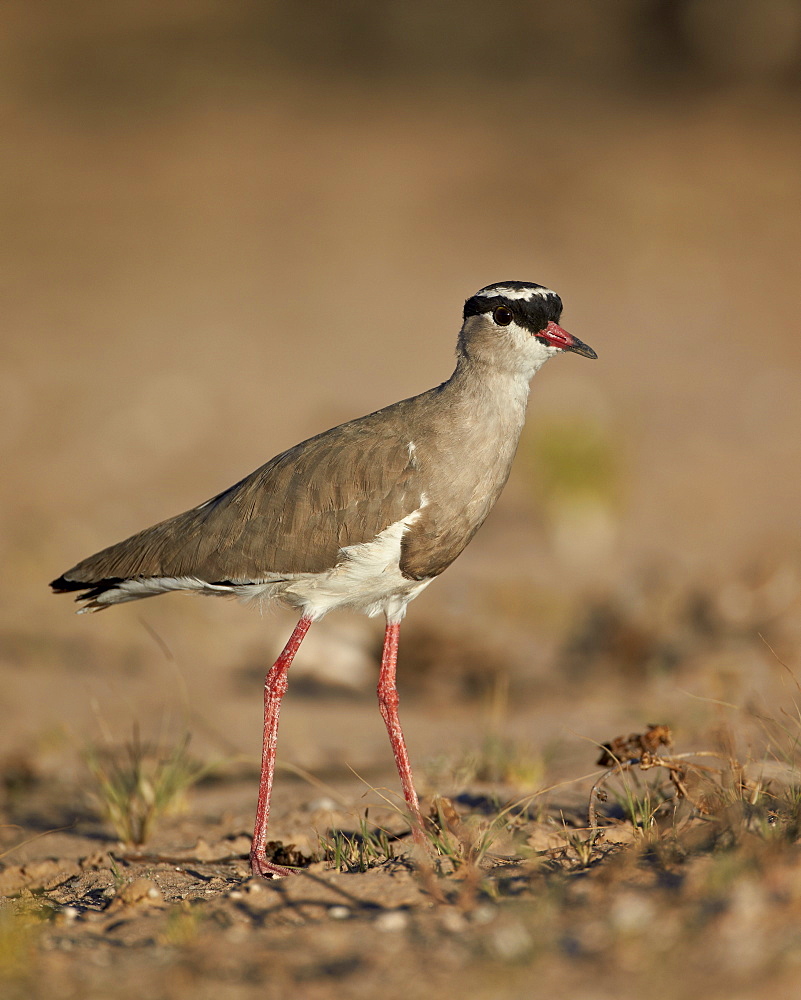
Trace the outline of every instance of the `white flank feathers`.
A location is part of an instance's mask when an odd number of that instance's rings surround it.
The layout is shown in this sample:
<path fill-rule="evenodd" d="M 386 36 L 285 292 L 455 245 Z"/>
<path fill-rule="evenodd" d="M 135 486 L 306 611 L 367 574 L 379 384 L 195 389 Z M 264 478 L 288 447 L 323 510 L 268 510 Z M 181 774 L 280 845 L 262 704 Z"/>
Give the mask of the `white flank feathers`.
<path fill-rule="evenodd" d="M 304 613 L 315 619 L 337 608 L 349 607 L 373 617 L 384 611 L 391 620 L 400 621 L 404 615 L 406 606 L 431 580 L 413 580 L 403 576 L 399 568 L 402 538 L 408 529 L 420 516 L 425 500 L 420 508 L 380 532 L 374 540 L 346 547 L 340 550 L 342 557 L 335 567 L 321 574 L 310 573 L 294 575 L 279 585 L 278 593 L 269 593 L 272 589 L 269 583 L 265 585 L 265 596 L 278 596 L 281 600 L 303 609 Z"/>

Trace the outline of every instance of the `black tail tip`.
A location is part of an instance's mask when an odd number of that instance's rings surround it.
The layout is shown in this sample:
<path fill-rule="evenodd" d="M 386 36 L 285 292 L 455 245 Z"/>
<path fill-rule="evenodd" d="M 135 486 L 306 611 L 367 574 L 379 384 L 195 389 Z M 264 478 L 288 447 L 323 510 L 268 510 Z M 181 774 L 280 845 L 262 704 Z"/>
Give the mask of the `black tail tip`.
<path fill-rule="evenodd" d="M 88 584 L 80 582 L 71 581 L 63 575 L 52 581 L 49 585 L 54 593 L 64 593 L 87 589 Z"/>

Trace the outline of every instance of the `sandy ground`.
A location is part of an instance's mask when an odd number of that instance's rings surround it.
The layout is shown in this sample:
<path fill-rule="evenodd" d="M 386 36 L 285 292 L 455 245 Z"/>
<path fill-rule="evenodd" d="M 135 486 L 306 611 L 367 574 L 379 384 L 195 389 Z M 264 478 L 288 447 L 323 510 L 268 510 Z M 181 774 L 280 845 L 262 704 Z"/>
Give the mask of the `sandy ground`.
<path fill-rule="evenodd" d="M 106 109 L 26 92 L 9 101 L 4 170 L 3 272 L 0 659 L 0 971 L 8 997 L 121 997 L 546 996 L 790 996 L 801 953 L 801 861 L 787 789 L 796 785 L 797 690 L 786 668 L 801 677 L 801 355 L 797 303 L 801 249 L 801 138 L 796 105 L 768 93 L 721 90 L 679 98 L 565 94 L 544 102 L 534 88 L 375 95 L 350 84 L 319 88 L 277 78 L 269 87 L 233 89 L 153 111 L 132 101 L 123 121 Z M 503 498 L 466 554 L 413 606 L 401 640 L 402 717 L 425 803 L 447 795 L 463 824 L 496 825 L 489 853 L 438 861 L 434 874 L 409 853 L 386 736 L 373 697 L 381 625 L 342 615 L 316 627 L 296 661 L 282 719 L 272 836 L 299 851 L 307 874 L 272 885 L 249 880 L 245 862 L 257 781 L 263 672 L 292 627 L 291 615 L 176 595 L 85 617 L 48 595 L 46 582 L 92 551 L 210 496 L 304 436 L 435 384 L 449 375 L 462 300 L 483 284 L 508 277 L 542 281 L 564 297 L 563 325 L 597 350 L 599 361 L 561 357 L 537 376 L 517 464 Z M 640 831 L 606 803 L 604 839 L 591 842 L 586 816 L 599 744 L 652 723 L 669 723 L 679 752 L 721 750 L 748 765 L 748 790 L 720 803 Z M 120 843 L 85 755 L 119 752 L 137 733 L 164 757 L 191 733 L 190 758 L 208 770 L 137 848 Z M 397 841 L 365 871 L 338 871 L 320 856 L 319 838 L 357 831 L 365 811 Z"/>

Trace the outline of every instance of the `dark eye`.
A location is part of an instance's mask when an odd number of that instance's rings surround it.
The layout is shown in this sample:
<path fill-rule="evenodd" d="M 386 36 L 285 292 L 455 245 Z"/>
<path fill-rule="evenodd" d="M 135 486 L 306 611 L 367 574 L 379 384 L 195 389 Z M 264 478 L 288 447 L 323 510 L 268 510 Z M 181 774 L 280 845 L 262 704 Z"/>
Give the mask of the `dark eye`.
<path fill-rule="evenodd" d="M 493 318 L 496 324 L 500 326 L 508 326 L 513 320 L 513 313 L 507 306 L 499 305 L 493 311 Z"/>

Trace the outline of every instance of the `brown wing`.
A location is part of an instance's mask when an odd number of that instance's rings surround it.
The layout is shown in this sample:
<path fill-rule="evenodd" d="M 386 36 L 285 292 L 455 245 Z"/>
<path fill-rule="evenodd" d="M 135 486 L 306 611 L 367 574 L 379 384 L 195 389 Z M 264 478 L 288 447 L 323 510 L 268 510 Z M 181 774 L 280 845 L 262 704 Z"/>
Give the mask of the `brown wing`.
<path fill-rule="evenodd" d="M 340 547 L 370 540 L 382 530 L 420 507 L 422 496 L 419 471 L 410 455 L 403 421 L 397 411 L 390 420 L 380 411 L 319 435 L 279 455 L 234 486 L 200 506 L 147 529 L 80 562 L 53 584 L 56 589 L 79 589 L 77 585 L 139 577 L 196 577 L 210 583 L 259 581 L 268 573 L 319 572 L 336 564 Z"/>

